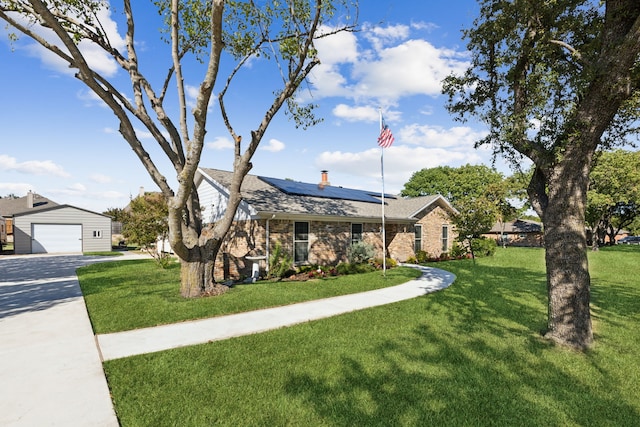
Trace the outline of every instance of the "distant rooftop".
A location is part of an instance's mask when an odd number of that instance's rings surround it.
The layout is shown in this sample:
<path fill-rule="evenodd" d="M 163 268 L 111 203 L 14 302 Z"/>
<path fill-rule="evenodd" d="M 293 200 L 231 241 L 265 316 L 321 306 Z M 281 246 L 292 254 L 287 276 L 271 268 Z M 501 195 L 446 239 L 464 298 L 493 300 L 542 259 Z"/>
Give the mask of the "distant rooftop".
<path fill-rule="evenodd" d="M 25 196 L 17 198 L 12 198 L 8 197 L 0 198 L 0 215 L 6 217 L 10 217 L 16 214 L 23 213 L 29 211 L 34 211 L 51 208 L 59 205 L 59 204 L 47 198 L 36 193 L 30 193 Z"/>

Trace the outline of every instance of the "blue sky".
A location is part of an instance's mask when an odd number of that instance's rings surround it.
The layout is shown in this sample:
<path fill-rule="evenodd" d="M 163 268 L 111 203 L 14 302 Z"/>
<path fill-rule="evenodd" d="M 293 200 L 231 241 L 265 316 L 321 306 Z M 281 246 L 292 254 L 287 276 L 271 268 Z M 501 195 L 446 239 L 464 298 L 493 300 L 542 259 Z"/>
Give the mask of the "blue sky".
<path fill-rule="evenodd" d="M 472 144 L 486 132 L 482 124 L 454 122 L 443 106 L 446 99 L 440 94 L 441 80 L 451 72 L 462 72 L 469 64 L 461 29 L 469 26 L 477 14 L 478 6 L 474 0 L 391 1 L 361 1 L 360 18 L 361 32 L 341 34 L 318 44 L 321 62 L 301 96 L 319 105 L 318 115 L 325 119 L 322 123 L 308 130 L 297 129 L 281 111 L 273 122 L 253 160 L 252 174 L 318 183 L 321 170 L 328 170 L 331 184 L 377 191 L 381 189 L 378 111 L 380 107 L 396 141 L 384 154 L 385 191 L 396 194 L 415 171 L 436 166 L 491 163 L 489 150 L 475 150 Z M 25 38 L 11 45 L 3 30 L 0 45 L 0 175 L 0 195 L 15 194 L 21 196 L 32 190 L 57 202 L 101 212 L 111 207 L 124 207 L 141 186 L 155 192 L 156 186 L 120 134 L 115 116 L 95 99 L 67 68 L 52 60 Z M 231 89 L 227 101 L 231 120 L 238 133 L 246 136 L 261 121 L 275 87 L 272 79 L 277 77 L 271 64 L 258 59 L 245 71 L 239 84 Z M 150 19 L 139 20 L 138 28 L 141 68 L 159 80 L 170 64 L 158 37 L 155 15 Z M 230 139 L 214 105 L 211 109 L 207 136 L 201 166 L 232 170 L 232 153 Z M 112 63 L 94 54 L 95 65 L 116 81 L 126 83 L 126 76 Z M 124 28 L 116 7 L 109 17 L 114 22 L 110 30 L 121 34 Z M 197 87 L 201 70 L 190 68 L 186 80 L 187 85 Z M 170 182 L 175 182 L 174 172 L 166 161 L 157 161 Z M 509 173 L 500 161 L 496 164 L 502 172 Z M 219 79 L 227 79 L 223 70 Z"/>

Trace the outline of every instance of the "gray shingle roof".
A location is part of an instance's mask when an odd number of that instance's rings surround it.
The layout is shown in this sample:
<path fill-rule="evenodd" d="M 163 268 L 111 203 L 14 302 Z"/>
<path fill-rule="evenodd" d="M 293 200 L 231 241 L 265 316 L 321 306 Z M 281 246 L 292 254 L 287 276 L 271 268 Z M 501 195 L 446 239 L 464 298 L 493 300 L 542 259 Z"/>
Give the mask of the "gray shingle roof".
<path fill-rule="evenodd" d="M 499 234 L 503 232 L 503 228 L 505 233 L 538 233 L 542 232 L 542 224 L 538 222 L 527 220 L 523 220 L 519 219 L 514 221 L 504 223 L 504 229 L 502 223 L 496 223 L 488 233 L 495 233 Z"/>
<path fill-rule="evenodd" d="M 321 216 L 376 219 L 381 217 L 381 196 L 376 197 L 377 203 L 321 197 L 288 194 L 273 186 L 256 176 L 250 174 L 245 177 L 241 190 L 244 201 L 260 214 L 284 213 L 294 215 Z M 385 197 L 385 216 L 387 220 L 407 222 L 415 219 L 414 215 L 433 203 L 439 203 L 452 210 L 451 206 L 440 196 L 425 196 L 408 199 L 399 197 L 389 198 Z M 201 168 L 201 172 L 225 187 L 229 188 L 232 176 L 232 172 L 206 168 Z"/>
<path fill-rule="evenodd" d="M 10 217 L 15 214 L 23 213 L 28 211 L 32 212 L 58 206 L 58 203 L 40 195 L 33 193 L 33 208 L 28 208 L 28 196 L 17 198 L 0 198 L 0 214 L 5 217 Z"/>

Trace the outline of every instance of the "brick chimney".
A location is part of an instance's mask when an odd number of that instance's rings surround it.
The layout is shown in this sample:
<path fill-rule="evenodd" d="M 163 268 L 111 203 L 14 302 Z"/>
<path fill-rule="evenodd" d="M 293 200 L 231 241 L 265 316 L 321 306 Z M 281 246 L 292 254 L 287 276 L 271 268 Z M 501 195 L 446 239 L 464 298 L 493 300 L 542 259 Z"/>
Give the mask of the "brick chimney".
<path fill-rule="evenodd" d="M 331 185 L 328 179 L 328 171 L 326 170 L 322 170 L 321 173 L 321 181 L 318 185 L 318 187 L 322 189 L 323 188 L 326 186 L 330 186 Z"/>

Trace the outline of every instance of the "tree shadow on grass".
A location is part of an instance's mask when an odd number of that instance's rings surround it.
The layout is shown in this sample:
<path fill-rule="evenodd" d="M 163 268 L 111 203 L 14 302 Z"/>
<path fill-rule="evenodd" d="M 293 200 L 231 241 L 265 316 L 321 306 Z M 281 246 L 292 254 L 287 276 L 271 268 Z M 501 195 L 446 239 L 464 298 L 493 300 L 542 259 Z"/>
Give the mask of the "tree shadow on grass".
<path fill-rule="evenodd" d="M 387 310 L 385 321 L 398 322 L 397 335 L 376 341 L 376 336 L 357 338 L 371 344 L 366 356 L 353 356 L 347 351 L 342 353 L 337 374 L 321 376 L 302 373 L 291 375 L 285 387 L 286 393 L 302 398 L 329 425 L 536 425 L 630 425 L 640 418 L 638 407 L 631 404 L 638 396 L 619 396 L 620 374 L 613 375 L 611 366 L 592 353 L 581 354 L 559 349 L 542 339 L 538 332 L 546 323 L 546 284 L 544 275 L 527 269 L 476 266 L 455 272 L 458 278 L 451 288 L 418 300 L 401 303 L 399 310 L 410 310 L 418 305 L 425 311 L 424 320 L 409 315 L 403 325 L 401 314 L 395 319 L 391 307 L 376 309 Z M 361 335 L 368 333 L 364 325 L 354 325 Z M 368 324 L 368 329 L 375 330 L 376 324 Z"/>

